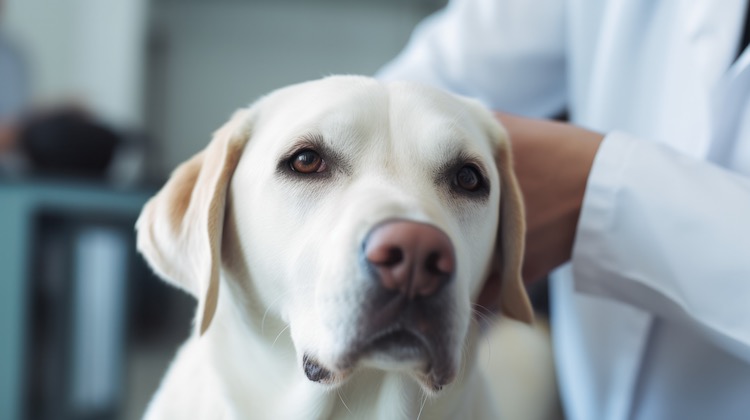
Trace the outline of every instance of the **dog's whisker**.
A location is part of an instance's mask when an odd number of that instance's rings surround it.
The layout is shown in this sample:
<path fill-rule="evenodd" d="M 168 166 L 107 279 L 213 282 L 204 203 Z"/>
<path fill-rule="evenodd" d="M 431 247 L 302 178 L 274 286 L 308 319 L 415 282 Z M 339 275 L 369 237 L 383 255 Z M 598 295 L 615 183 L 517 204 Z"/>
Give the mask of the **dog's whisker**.
<path fill-rule="evenodd" d="M 468 353 L 467 346 L 465 343 L 462 347 L 461 356 L 461 364 L 459 370 L 460 377 L 459 381 L 462 382 L 464 381 L 466 373 L 466 366 L 468 357 L 467 354 Z"/>
<path fill-rule="evenodd" d="M 486 323 L 484 326 L 480 324 L 478 320 L 473 321 L 478 323 L 480 328 L 483 327 L 490 329 L 495 320 L 490 318 L 491 317 L 481 312 L 482 309 L 494 317 L 494 313 L 484 306 L 477 304 L 472 304 L 476 309 L 473 308 L 472 311 L 478 318 L 482 319 Z M 487 364 L 489 365 L 491 361 L 492 351 L 491 345 L 491 341 L 489 337 L 489 331 L 486 331 L 483 338 L 486 342 Z"/>
<path fill-rule="evenodd" d="M 287 324 L 278 334 L 274 340 L 272 344 L 271 348 L 274 348 L 275 345 L 278 340 L 284 332 L 290 328 L 290 324 Z"/>
<path fill-rule="evenodd" d="M 266 309 L 262 317 L 261 322 L 261 334 L 264 334 L 264 327 L 267 316 L 272 307 L 278 302 L 285 296 L 291 294 L 292 290 L 285 292 L 279 294 L 269 305 Z"/>
<path fill-rule="evenodd" d="M 427 401 L 427 396 L 423 390 L 422 391 L 422 401 L 420 407 L 420 409 L 416 418 L 416 420 L 418 420 L 420 419 Z"/>
<path fill-rule="evenodd" d="M 491 324 L 496 315 L 496 313 L 484 306 L 476 303 L 472 303 L 472 313 L 483 320 L 489 324 Z"/>
<path fill-rule="evenodd" d="M 492 343 L 489 337 L 489 331 L 486 331 L 483 335 L 482 333 L 482 338 L 486 343 L 487 365 L 489 365 L 491 361 L 492 349 L 491 343 Z M 477 322 L 479 328 L 480 326 L 478 320 L 474 320 L 471 322 Z"/>
<path fill-rule="evenodd" d="M 485 307 L 481 305 L 473 304 L 477 308 L 472 308 L 471 311 L 473 315 L 471 322 L 476 322 L 478 327 L 480 331 L 490 329 L 494 323 L 497 317 L 496 314 Z M 485 314 L 482 310 L 488 311 Z"/>
<path fill-rule="evenodd" d="M 475 302 L 472 302 L 471 305 L 474 308 L 482 310 L 488 313 L 489 314 L 493 314 L 496 312 L 492 310 L 485 306 Z"/>
<path fill-rule="evenodd" d="M 338 397 L 345 408 L 350 415 L 353 415 L 353 413 L 349 408 L 345 401 L 344 400 L 340 390 L 337 390 Z"/>
<path fill-rule="evenodd" d="M 461 362 L 458 369 L 458 375 L 457 381 L 462 383 L 465 378 L 466 372 L 466 366 L 468 355 L 468 342 L 465 341 L 461 347 L 460 354 L 460 358 Z"/>
<path fill-rule="evenodd" d="M 493 321 L 494 320 L 478 311 L 473 311 L 474 316 L 479 319 L 475 319 L 472 321 L 476 322 L 480 330 L 492 324 Z"/>
<path fill-rule="evenodd" d="M 491 341 L 489 336 L 490 332 L 489 331 L 484 335 L 483 339 L 484 339 L 486 343 L 487 361 L 487 365 L 490 365 L 492 358 L 492 341 Z"/>

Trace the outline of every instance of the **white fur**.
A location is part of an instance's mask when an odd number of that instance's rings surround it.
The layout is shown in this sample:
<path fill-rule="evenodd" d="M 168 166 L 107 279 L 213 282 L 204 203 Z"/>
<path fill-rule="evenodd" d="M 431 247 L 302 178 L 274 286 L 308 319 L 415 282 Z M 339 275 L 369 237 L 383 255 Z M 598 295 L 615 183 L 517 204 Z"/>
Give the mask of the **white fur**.
<path fill-rule="evenodd" d="M 500 171 L 495 160 L 499 148 L 507 146 L 504 132 L 492 119 L 491 115 L 474 102 L 428 88 L 404 83 L 383 84 L 368 78 L 346 76 L 296 85 L 274 92 L 238 114 L 216 135 L 247 137 L 226 192 L 225 205 L 207 224 L 207 229 L 220 229 L 220 250 L 218 300 L 214 307 L 201 291 L 210 288 L 201 273 L 210 273 L 202 236 L 192 230 L 206 229 L 205 222 L 191 219 L 191 212 L 176 224 L 177 233 L 164 232 L 175 212 L 169 207 L 175 199 L 165 191 L 151 201 L 139 222 L 139 248 L 161 276 L 196 295 L 200 303 L 195 334 L 183 345 L 147 411 L 146 419 L 460 419 L 500 419 L 497 395 L 475 363 L 479 330 L 471 308 L 495 257 L 501 195 Z M 352 369 L 336 370 L 344 353 L 356 338 L 371 278 L 361 265 L 362 242 L 374 225 L 389 219 L 404 219 L 430 224 L 447 233 L 456 251 L 456 275 L 449 287 L 453 308 L 449 323 L 440 327 L 446 330 L 456 376 L 442 391 L 434 392 L 419 378 L 425 368 L 424 362 L 401 363 L 390 359 L 365 358 Z M 459 150 L 478 159 L 487 171 L 490 189 L 485 201 L 457 196 L 434 173 Z M 280 162 L 291 146 L 307 136 L 317 136 L 341 159 L 330 163 L 330 177 L 312 180 L 287 173 Z M 303 354 L 312 354 L 335 374 L 330 384 L 311 383 L 302 368 Z M 504 297 L 524 307 L 526 295 Z M 504 358 L 502 345 L 491 350 Z M 202 318 L 206 327 L 202 335 L 198 327 Z M 207 157 L 199 170 L 206 171 Z"/>

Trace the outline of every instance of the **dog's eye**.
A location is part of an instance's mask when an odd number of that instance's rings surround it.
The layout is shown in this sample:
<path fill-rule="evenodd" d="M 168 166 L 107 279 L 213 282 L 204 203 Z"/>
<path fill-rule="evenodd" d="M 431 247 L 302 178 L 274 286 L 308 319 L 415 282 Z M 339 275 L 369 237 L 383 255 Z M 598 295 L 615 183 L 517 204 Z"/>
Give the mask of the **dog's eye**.
<path fill-rule="evenodd" d="M 328 168 L 325 162 L 318 153 L 312 150 L 304 150 L 297 153 L 290 159 L 289 164 L 290 167 L 293 171 L 305 174 L 319 173 L 324 171 Z"/>
<path fill-rule="evenodd" d="M 466 191 L 473 192 L 479 190 L 483 184 L 482 178 L 477 168 L 471 165 L 465 165 L 456 174 L 454 181 L 455 185 Z"/>

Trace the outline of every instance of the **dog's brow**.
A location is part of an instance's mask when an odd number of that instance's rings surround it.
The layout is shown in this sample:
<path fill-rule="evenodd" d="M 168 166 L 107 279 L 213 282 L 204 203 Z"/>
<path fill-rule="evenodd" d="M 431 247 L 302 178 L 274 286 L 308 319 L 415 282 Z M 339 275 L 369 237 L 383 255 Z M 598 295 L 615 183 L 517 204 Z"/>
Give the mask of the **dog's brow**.
<path fill-rule="evenodd" d="M 435 167 L 436 171 L 442 173 L 446 169 L 454 166 L 458 164 L 470 162 L 475 163 L 484 169 L 480 152 L 474 151 L 461 133 L 449 133 L 449 135 L 435 139 L 433 144 L 430 148 L 434 151 L 430 153 L 435 161 Z"/>
<path fill-rule="evenodd" d="M 438 176 L 442 175 L 454 168 L 469 164 L 473 164 L 477 166 L 480 171 L 482 176 L 487 177 L 487 169 L 485 164 L 479 155 L 467 151 L 461 148 L 456 148 L 455 150 L 443 155 L 449 157 L 443 160 L 439 166 L 437 166 L 435 171 Z"/>
<path fill-rule="evenodd" d="M 301 150 L 308 148 L 318 150 L 326 148 L 325 140 L 322 134 L 315 132 L 310 132 L 296 136 L 290 147 L 287 150 L 287 154 L 283 157 L 290 158 L 294 154 Z"/>

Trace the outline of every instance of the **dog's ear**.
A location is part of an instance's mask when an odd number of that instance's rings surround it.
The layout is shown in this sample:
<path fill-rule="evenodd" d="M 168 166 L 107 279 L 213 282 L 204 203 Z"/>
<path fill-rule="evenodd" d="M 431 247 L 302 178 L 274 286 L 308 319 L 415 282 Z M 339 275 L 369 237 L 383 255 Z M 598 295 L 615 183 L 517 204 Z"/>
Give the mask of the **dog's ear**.
<path fill-rule="evenodd" d="M 499 215 L 499 226 L 496 247 L 497 256 L 495 262 L 500 275 L 500 304 L 502 312 L 508 316 L 526 323 L 532 323 L 534 318 L 533 311 L 522 278 L 522 270 L 525 242 L 525 221 L 522 195 L 513 168 L 512 156 L 506 132 L 497 123 L 499 131 L 498 135 L 503 136 L 496 149 L 496 163 L 500 175 L 501 191 Z"/>
<path fill-rule="evenodd" d="M 489 110 L 477 101 L 468 99 L 470 106 L 479 118 L 495 152 L 495 161 L 499 172 L 500 188 L 499 224 L 496 242 L 495 256 L 490 267 L 488 277 L 480 294 L 478 304 L 496 309 L 498 302 L 502 314 L 522 322 L 533 323 L 534 315 L 522 278 L 522 270 L 525 242 L 525 217 L 522 194 L 514 171 L 511 148 L 507 132 Z"/>
<path fill-rule="evenodd" d="M 221 244 L 224 220 L 226 195 L 231 177 L 250 134 L 252 117 L 250 109 L 243 109 L 236 112 L 229 121 L 216 132 L 207 147 L 177 168 L 163 188 L 145 205 L 136 224 L 138 249 L 157 274 L 169 282 L 195 296 L 199 301 L 198 312 L 200 316 L 200 334 L 204 333 L 212 320 L 218 300 L 221 256 Z"/>

